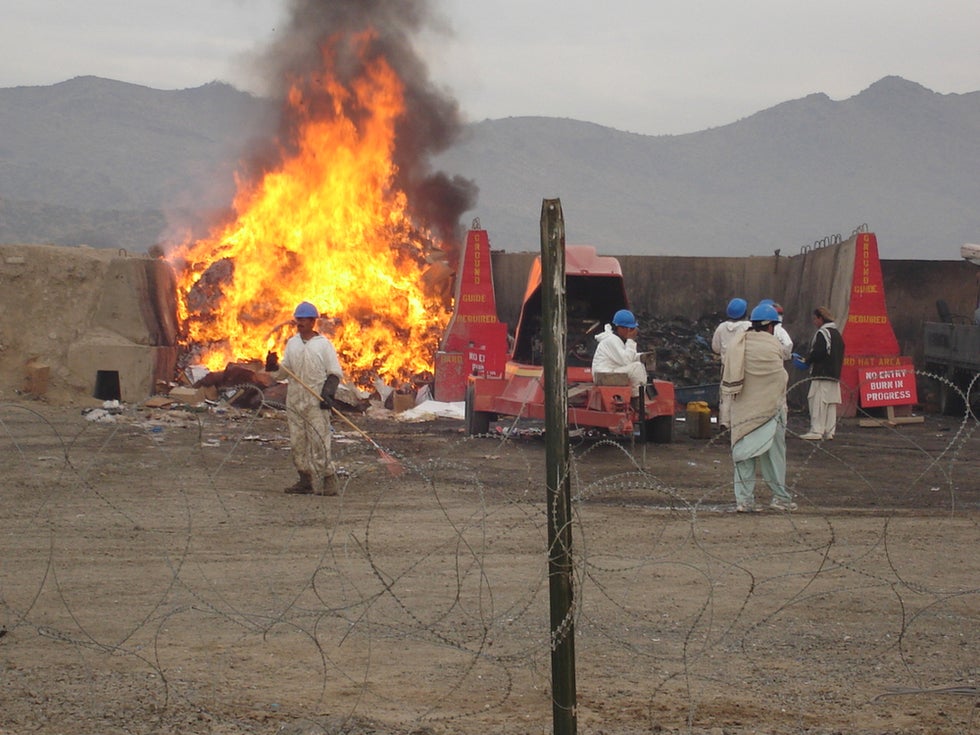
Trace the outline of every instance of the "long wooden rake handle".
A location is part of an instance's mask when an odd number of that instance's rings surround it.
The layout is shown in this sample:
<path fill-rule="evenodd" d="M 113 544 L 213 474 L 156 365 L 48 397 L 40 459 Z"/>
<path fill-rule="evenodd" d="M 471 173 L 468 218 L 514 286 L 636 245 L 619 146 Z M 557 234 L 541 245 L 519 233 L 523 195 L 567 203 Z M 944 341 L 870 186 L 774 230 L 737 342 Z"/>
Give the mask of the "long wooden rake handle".
<path fill-rule="evenodd" d="M 369 435 L 335 407 L 331 407 L 332 413 L 340 418 L 365 439 L 379 452 L 381 460 L 389 465 L 389 469 L 394 473 L 394 465 L 397 465 L 400 470 L 404 471 L 396 459 L 389 454 L 372 438 Z M 322 400 L 321 396 L 303 381 L 294 373 L 288 368 L 280 364 L 280 368 L 295 381 L 298 385 L 302 387 L 319 401 Z"/>

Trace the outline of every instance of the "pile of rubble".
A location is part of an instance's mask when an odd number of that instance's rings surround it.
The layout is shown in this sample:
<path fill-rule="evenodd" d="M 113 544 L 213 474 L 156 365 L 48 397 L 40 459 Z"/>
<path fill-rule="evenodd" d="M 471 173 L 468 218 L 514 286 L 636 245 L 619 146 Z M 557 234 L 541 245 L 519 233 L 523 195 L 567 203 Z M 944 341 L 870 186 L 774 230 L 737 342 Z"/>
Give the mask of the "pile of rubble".
<path fill-rule="evenodd" d="M 670 381 L 678 387 L 711 385 L 719 383 L 721 371 L 720 359 L 711 349 L 712 336 L 719 323 L 726 319 L 724 313 L 705 315 L 696 320 L 675 317 L 666 319 L 648 314 L 638 313 L 637 318 L 640 323 L 639 349 L 654 352 L 656 356 L 655 364 L 648 364 L 648 371 L 658 379 Z"/>
<path fill-rule="evenodd" d="M 266 369 L 267 365 L 257 362 L 229 363 L 223 370 L 211 371 L 201 365 L 185 365 L 179 369 L 176 381 L 158 384 L 156 394 L 143 405 L 154 408 L 177 408 L 185 406 L 216 405 L 220 403 L 236 409 L 255 410 L 263 406 L 281 409 L 285 409 L 287 385 L 277 379 L 274 373 Z M 338 409 L 345 412 L 364 413 L 372 407 L 379 407 L 397 412 L 404 411 L 432 397 L 432 374 L 420 374 L 411 381 L 402 382 L 392 388 L 379 379 L 375 380 L 374 391 L 365 391 L 348 383 L 339 385 L 335 398 Z"/>

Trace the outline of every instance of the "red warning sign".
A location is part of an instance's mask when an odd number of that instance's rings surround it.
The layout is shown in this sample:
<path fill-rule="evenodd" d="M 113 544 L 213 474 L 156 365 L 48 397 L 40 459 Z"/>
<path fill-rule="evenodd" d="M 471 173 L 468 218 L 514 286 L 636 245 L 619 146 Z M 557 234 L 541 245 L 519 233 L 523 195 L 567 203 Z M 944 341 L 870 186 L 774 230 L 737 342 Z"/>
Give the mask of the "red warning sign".
<path fill-rule="evenodd" d="M 914 366 L 910 364 L 859 370 L 860 382 L 860 399 L 862 407 L 868 408 L 884 406 L 911 405 L 918 402 Z"/>

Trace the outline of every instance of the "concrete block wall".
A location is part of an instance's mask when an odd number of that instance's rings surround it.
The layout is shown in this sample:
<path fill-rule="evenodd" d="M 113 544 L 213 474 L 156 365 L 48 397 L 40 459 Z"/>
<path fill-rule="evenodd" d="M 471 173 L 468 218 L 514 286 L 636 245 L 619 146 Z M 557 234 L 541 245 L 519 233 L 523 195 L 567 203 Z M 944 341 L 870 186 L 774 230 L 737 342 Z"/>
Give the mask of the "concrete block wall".
<path fill-rule="evenodd" d="M 165 261 L 143 257 L 131 257 L 117 251 L 41 245 L 0 245 L 0 399 L 13 399 L 23 387 L 28 362 L 50 367 L 45 398 L 60 403 L 94 399 L 99 373 L 117 373 L 121 400 L 129 402 L 140 401 L 153 393 L 157 379 L 171 380 L 175 371 L 177 347 L 176 277 Z"/>

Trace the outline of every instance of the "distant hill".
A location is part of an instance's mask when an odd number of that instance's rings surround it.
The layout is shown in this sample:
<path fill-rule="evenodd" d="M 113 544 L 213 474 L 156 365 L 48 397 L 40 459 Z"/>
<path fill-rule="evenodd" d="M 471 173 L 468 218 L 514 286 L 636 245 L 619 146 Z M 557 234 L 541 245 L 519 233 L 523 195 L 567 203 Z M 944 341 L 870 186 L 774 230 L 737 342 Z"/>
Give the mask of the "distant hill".
<path fill-rule="evenodd" d="M 537 250 L 541 200 L 561 197 L 568 242 L 589 242 L 609 254 L 768 255 L 778 248 L 788 255 L 829 235 L 847 236 L 862 223 L 877 233 L 882 257 L 894 259 L 957 259 L 961 243 L 980 240 L 980 94 L 940 94 L 898 77 L 886 77 L 852 98 L 837 102 L 820 93 L 789 101 L 730 124 L 686 135 L 645 137 L 575 120 L 552 118 L 507 118 L 470 124 L 462 141 L 435 161 L 437 168 L 475 180 L 481 191 L 477 207 L 465 217 L 479 217 L 496 249 Z M 164 91 L 92 77 L 80 77 L 57 85 L 0 89 L 0 241 L 78 244 L 143 250 L 164 237 L 167 229 L 228 205 L 232 194 L 232 170 L 274 124 L 272 104 L 218 83 L 181 91 Z"/>
<path fill-rule="evenodd" d="M 84 244 L 144 251 L 162 237 L 170 222 L 179 225 L 228 206 L 234 193 L 233 172 L 243 152 L 274 123 L 272 104 L 218 82 L 192 89 L 165 91 L 94 77 L 79 77 L 53 86 L 0 88 L 0 242 L 44 242 L 62 245 Z"/>

